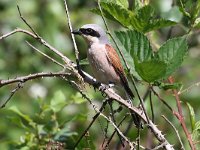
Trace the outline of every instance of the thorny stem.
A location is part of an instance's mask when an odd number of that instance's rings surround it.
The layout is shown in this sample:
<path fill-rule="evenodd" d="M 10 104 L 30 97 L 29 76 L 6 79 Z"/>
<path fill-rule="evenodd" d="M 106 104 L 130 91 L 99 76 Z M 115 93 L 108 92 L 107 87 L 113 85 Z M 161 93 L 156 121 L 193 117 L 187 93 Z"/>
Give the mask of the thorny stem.
<path fill-rule="evenodd" d="M 176 100 L 178 111 L 178 115 L 176 115 L 179 120 L 180 123 L 187 137 L 189 143 L 192 150 L 196 150 L 194 143 L 193 143 L 191 135 L 188 130 L 186 126 L 185 121 L 183 115 L 182 109 L 181 102 L 180 98 L 176 89 L 174 89 L 172 90 Z M 171 75 L 168 79 L 169 83 L 172 84 L 174 83 L 174 80 L 172 76 Z"/>

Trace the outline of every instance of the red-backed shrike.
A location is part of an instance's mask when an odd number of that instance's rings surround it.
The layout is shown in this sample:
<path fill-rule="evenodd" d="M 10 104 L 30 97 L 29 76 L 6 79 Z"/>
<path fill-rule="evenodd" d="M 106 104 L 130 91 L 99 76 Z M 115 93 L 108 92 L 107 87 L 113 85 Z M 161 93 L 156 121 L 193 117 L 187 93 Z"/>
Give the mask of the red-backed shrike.
<path fill-rule="evenodd" d="M 87 53 L 88 60 L 95 78 L 100 82 L 107 85 L 111 84 L 115 84 L 114 89 L 120 96 L 126 100 L 132 105 L 132 101 L 131 100 L 134 96 L 128 84 L 128 83 L 122 64 L 118 55 L 116 51 L 110 44 L 106 34 L 104 30 L 99 26 L 95 24 L 86 24 L 76 31 L 71 32 L 74 34 L 82 35 L 87 41 L 89 46 Z M 133 120 L 137 128 L 138 127 L 142 127 L 140 121 L 139 117 L 135 114 L 132 114 Z"/>
<path fill-rule="evenodd" d="M 95 24 L 86 24 L 76 31 L 71 32 L 74 34 L 82 35 L 87 41 L 89 46 L 87 53 L 88 60 L 91 67 L 94 75 L 97 80 L 98 81 L 102 83 L 107 85 L 111 84 L 115 84 L 114 89 L 116 89 L 116 92 L 125 99 L 132 99 L 134 96 L 128 84 L 128 83 L 122 64 L 118 55 L 116 51 L 110 44 L 106 34 L 104 30 L 99 26 Z"/>

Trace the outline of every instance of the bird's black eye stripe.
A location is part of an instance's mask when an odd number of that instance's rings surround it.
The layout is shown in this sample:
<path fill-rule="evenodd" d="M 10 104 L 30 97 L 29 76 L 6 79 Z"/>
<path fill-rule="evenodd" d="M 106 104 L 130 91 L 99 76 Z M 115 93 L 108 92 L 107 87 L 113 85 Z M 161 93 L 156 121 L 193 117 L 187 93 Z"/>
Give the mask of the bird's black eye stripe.
<path fill-rule="evenodd" d="M 96 31 L 90 28 L 81 28 L 80 31 L 81 33 L 86 35 L 90 35 L 94 37 L 100 37 L 100 34 Z"/>

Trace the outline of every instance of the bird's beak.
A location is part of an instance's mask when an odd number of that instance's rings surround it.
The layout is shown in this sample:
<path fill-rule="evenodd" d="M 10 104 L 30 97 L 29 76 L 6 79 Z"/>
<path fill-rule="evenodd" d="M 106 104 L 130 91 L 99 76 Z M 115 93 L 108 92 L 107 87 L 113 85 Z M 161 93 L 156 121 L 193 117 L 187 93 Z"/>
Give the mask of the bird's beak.
<path fill-rule="evenodd" d="M 73 30 L 72 33 L 76 35 L 81 35 L 82 34 L 80 30 Z"/>

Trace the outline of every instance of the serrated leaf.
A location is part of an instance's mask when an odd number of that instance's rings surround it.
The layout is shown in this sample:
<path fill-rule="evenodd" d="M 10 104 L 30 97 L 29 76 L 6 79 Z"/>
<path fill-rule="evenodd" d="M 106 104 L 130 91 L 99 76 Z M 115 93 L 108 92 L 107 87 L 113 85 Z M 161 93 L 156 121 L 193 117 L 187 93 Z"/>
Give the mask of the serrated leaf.
<path fill-rule="evenodd" d="M 101 6 L 104 16 L 109 19 L 115 21 L 119 23 L 126 28 L 133 29 L 137 30 L 137 31 L 145 33 L 146 32 L 164 27 L 170 26 L 175 24 L 177 23 L 172 21 L 159 18 L 161 19 L 155 19 L 153 15 L 154 13 L 153 9 L 148 5 L 143 7 L 140 9 L 136 11 L 131 11 L 127 9 L 116 3 L 108 2 L 100 2 Z M 95 14 L 101 15 L 99 8 L 95 8 L 97 9 L 93 9 L 92 12 L 97 13 Z"/>
<path fill-rule="evenodd" d="M 145 60 L 150 60 L 152 51 L 149 40 L 143 34 L 138 32 L 134 30 L 129 30 L 125 31 L 115 32 L 116 38 L 117 39 L 119 40 L 119 43 L 121 43 L 120 48 L 123 53 L 124 56 L 126 60 L 130 67 L 131 74 L 135 76 L 136 78 L 140 79 L 140 78 L 136 71 L 135 72 L 135 67 L 133 59 L 135 55 L 136 56 L 137 56 L 139 61 L 141 62 Z"/>
<path fill-rule="evenodd" d="M 167 77 L 173 73 L 176 69 L 180 67 L 180 66 L 183 61 L 183 60 L 187 53 L 188 48 L 186 39 L 182 37 L 178 37 L 180 38 L 174 38 L 169 40 L 161 46 L 158 52 L 157 51 L 158 60 L 165 62 L 167 65 L 165 77 Z"/>
<path fill-rule="evenodd" d="M 125 47 L 126 51 L 130 54 L 133 59 L 135 55 L 136 56 L 137 56 L 139 62 L 150 60 L 152 52 L 152 47 L 151 49 L 150 43 L 146 36 L 143 34 L 134 30 L 129 30 L 125 31 L 115 32 L 116 35 L 121 44 Z"/>
<path fill-rule="evenodd" d="M 109 19 L 115 21 L 119 23 L 123 26 L 126 27 L 131 28 L 130 19 L 129 19 L 133 14 L 132 12 L 115 3 L 107 2 L 108 3 L 104 2 L 101 2 L 100 5 L 101 5 L 104 16 Z M 101 15 L 101 13 L 99 9 L 97 7 L 96 9 L 92 9 L 91 11 L 96 14 Z"/>
<path fill-rule="evenodd" d="M 173 21 L 169 20 L 166 20 L 162 18 L 158 19 L 155 19 L 149 22 L 148 26 L 147 24 L 143 31 L 145 33 L 150 31 L 155 30 L 166 27 L 176 25 L 177 23 Z"/>
<path fill-rule="evenodd" d="M 136 70 L 140 76 L 143 80 L 149 83 L 153 82 L 162 78 L 166 71 L 166 64 L 163 62 L 156 60 L 150 60 L 148 61 L 144 61 L 140 63 L 138 63 L 135 61 Z M 133 59 L 136 60 L 136 59 L 137 58 Z"/>
<path fill-rule="evenodd" d="M 192 130 L 192 132 L 195 128 L 195 115 L 193 107 L 187 102 L 186 103 L 186 104 L 189 110 L 190 122 Z"/>
<path fill-rule="evenodd" d="M 102 2 L 109 3 L 114 3 L 121 6 L 125 8 L 128 8 L 129 7 L 129 3 L 128 0 L 101 0 L 101 4 Z"/>
<path fill-rule="evenodd" d="M 192 137 L 193 141 L 199 141 L 200 139 L 200 121 L 199 121 L 195 123 L 195 127 L 192 133 Z"/>
<path fill-rule="evenodd" d="M 185 7 L 185 3 L 183 2 L 181 1 L 183 0 L 179 0 L 178 3 L 179 9 L 183 14 L 185 16 L 188 18 L 191 18 L 190 14 L 186 11 Z"/>
<path fill-rule="evenodd" d="M 66 99 L 65 96 L 62 91 L 58 90 L 60 91 L 56 91 L 54 94 L 53 98 L 51 99 L 50 106 L 53 111 L 56 112 L 60 111 L 63 107 L 67 104 L 65 100 Z"/>

